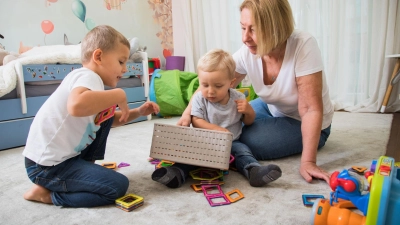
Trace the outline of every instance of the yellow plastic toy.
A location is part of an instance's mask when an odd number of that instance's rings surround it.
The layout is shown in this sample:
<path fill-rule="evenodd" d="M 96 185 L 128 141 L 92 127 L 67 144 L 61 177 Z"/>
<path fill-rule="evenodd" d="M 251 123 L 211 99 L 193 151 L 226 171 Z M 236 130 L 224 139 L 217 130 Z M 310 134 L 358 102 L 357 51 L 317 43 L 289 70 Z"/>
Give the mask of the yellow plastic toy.
<path fill-rule="evenodd" d="M 236 90 L 244 94 L 246 98 L 247 101 L 250 101 L 251 99 L 250 94 L 250 90 L 251 92 L 250 88 L 243 87 L 241 88 L 237 88 Z"/>
<path fill-rule="evenodd" d="M 104 167 L 111 169 L 115 169 L 116 167 L 116 162 L 108 162 L 100 164 Z"/>

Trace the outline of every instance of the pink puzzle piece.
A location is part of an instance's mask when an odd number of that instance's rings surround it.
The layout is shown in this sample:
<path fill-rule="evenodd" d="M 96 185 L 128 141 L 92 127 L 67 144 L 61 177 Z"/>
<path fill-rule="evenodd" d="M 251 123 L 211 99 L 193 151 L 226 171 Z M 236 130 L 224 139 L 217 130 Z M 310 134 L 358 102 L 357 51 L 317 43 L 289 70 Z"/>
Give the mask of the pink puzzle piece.
<path fill-rule="evenodd" d="M 118 166 L 118 168 L 130 166 L 130 164 L 128 163 L 121 162 Z"/>

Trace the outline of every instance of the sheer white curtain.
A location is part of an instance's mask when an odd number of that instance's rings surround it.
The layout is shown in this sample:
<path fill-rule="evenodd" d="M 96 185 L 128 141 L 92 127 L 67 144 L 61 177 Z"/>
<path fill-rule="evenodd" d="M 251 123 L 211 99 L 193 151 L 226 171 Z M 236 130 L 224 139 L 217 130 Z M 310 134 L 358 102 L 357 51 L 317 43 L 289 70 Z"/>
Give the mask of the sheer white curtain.
<path fill-rule="evenodd" d="M 395 59 L 384 58 L 388 55 L 400 53 L 399 43 L 400 11 L 400 3 L 396 0 L 370 1 L 364 0 L 289 0 L 291 4 L 296 23 L 296 28 L 308 31 L 317 38 L 322 53 L 331 97 L 337 110 L 343 109 L 347 111 L 364 112 L 377 112 L 380 108 L 394 67 Z M 386 111 L 393 111 L 400 110 L 400 102 L 397 98 L 400 84 L 393 89 L 390 101 Z"/>
<path fill-rule="evenodd" d="M 233 54 L 241 45 L 240 17 L 239 8 L 242 0 L 172 0 L 173 18 L 174 53 L 174 55 L 186 56 L 185 65 L 185 70 L 195 72 L 197 63 L 200 57 L 213 48 L 221 48 Z"/>
<path fill-rule="evenodd" d="M 379 112 L 396 59 L 385 58 L 386 55 L 400 54 L 400 4 L 398 0 L 384 0 L 378 1 L 364 0 L 290 0 L 296 23 L 296 29 L 301 29 L 309 32 L 316 37 L 319 44 L 324 62 L 331 98 L 334 103 L 336 110 L 343 110 L 355 112 Z M 199 58 L 211 48 L 221 48 L 233 53 L 241 46 L 240 14 L 238 8 L 242 0 L 173 0 L 174 55 L 186 55 L 186 70 L 195 72 L 195 66 Z M 400 84 L 396 84 L 393 89 L 386 112 L 400 111 L 400 101 L 398 97 L 400 93 Z"/>

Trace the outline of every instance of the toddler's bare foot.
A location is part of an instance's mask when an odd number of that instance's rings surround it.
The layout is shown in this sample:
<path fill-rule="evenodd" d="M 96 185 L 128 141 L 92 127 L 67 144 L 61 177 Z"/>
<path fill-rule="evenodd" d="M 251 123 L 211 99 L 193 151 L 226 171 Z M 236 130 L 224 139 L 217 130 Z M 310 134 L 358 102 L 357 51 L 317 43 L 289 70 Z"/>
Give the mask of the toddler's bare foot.
<path fill-rule="evenodd" d="M 51 191 L 43 187 L 36 184 L 34 184 L 34 186 L 28 191 L 23 195 L 24 199 L 32 201 L 36 201 L 48 204 L 53 204 L 51 197 Z"/>

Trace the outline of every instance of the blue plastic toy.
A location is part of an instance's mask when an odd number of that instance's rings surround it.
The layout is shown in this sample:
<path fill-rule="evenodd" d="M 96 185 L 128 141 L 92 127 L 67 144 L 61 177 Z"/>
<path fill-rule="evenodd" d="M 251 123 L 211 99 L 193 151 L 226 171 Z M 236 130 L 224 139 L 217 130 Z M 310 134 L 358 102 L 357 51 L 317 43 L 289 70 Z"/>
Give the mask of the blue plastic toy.
<path fill-rule="evenodd" d="M 394 159 L 390 157 L 382 156 L 377 161 L 372 163 L 371 169 L 368 173 L 368 177 L 369 185 L 365 184 L 362 180 L 345 170 L 340 173 L 337 171 L 331 175 L 330 185 L 333 191 L 329 202 L 323 199 L 318 199 L 314 204 L 312 211 L 311 224 L 324 225 L 337 224 L 366 225 L 393 225 L 398 224 L 400 209 L 400 168 L 396 167 Z M 362 215 L 353 212 L 346 208 L 342 208 L 332 203 L 337 203 L 339 199 L 348 200 L 364 214 Z"/>

